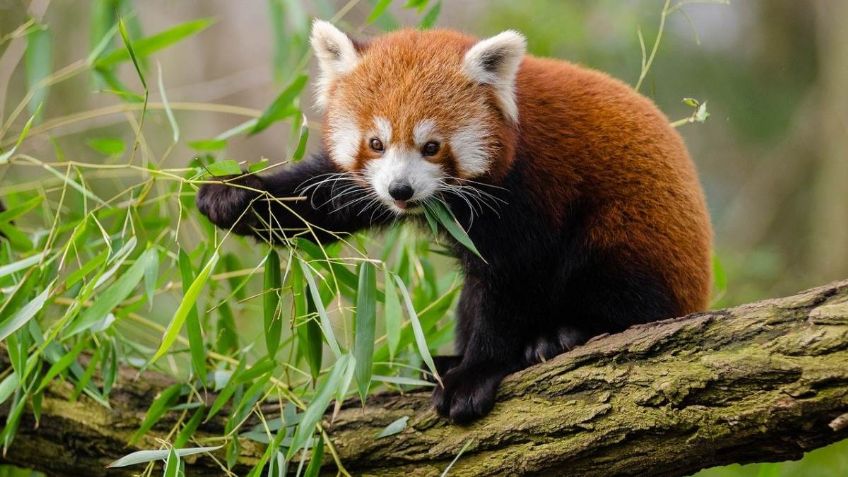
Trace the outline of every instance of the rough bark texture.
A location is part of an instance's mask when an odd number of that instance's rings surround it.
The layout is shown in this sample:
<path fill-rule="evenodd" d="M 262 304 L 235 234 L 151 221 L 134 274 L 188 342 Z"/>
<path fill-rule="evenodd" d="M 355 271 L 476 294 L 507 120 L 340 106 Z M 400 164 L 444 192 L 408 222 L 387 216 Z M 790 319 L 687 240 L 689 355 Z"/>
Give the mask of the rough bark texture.
<path fill-rule="evenodd" d="M 469 440 L 470 444 L 451 470 L 451 476 L 520 475 L 615 475 L 668 476 L 685 475 L 715 465 L 800 458 L 804 452 L 848 437 L 848 280 L 787 297 L 632 328 L 622 333 L 601 337 L 567 354 L 509 377 L 500 388 L 498 403 L 490 416 L 468 427 L 451 426 L 429 409 L 429 393 L 375 396 L 364 409 L 354 405 L 343 410 L 332 425 L 325 423 L 346 467 L 354 475 L 438 476 Z M 129 475 L 138 469 L 105 472 L 104 464 L 132 450 L 125 445 L 155 393 L 168 383 L 162 376 L 147 374 L 134 381 L 130 369 L 109 410 L 86 400 L 67 402 L 67 387 L 56 383 L 44 400 L 41 426 L 34 429 L 32 419 L 23 421 L 7 461 L 59 475 Z M 221 468 L 209 457 L 199 457 L 189 468 L 189 475 L 223 475 Z M 377 440 L 374 436 L 390 422 L 408 415 L 408 428 L 395 435 Z M 242 475 L 262 449 L 247 443 L 236 473 Z M 161 435 L 154 430 L 140 446 L 150 448 Z M 217 435 L 219 422 L 203 429 L 202 435 Z M 336 473 L 330 458 L 325 456 L 328 474 Z"/>

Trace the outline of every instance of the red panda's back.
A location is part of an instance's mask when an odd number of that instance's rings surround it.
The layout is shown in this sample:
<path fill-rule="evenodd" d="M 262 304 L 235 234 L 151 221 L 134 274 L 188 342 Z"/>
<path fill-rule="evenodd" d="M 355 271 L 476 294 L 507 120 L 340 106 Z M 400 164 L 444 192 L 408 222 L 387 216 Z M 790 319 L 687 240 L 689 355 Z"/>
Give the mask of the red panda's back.
<path fill-rule="evenodd" d="M 657 270 L 676 293 L 683 314 L 705 309 L 709 300 L 711 275 L 711 229 L 705 200 L 694 166 L 679 135 L 653 103 L 623 83 L 604 74 L 565 62 L 527 56 L 519 71 L 516 85 L 519 109 L 519 155 L 537 186 L 536 199 L 551 211 L 550 219 L 555 223 L 565 214 L 570 203 L 577 198 L 590 202 L 594 211 L 588 225 L 588 239 L 592 247 L 628 255 L 622 259 Z"/>

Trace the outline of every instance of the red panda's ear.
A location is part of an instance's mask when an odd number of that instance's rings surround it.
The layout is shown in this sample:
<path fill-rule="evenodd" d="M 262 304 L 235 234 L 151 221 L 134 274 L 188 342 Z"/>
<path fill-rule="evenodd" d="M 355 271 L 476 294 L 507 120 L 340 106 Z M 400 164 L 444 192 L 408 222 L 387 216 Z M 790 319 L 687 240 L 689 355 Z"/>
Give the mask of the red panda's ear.
<path fill-rule="evenodd" d="M 517 121 L 518 112 L 515 97 L 515 77 L 526 50 L 526 41 L 523 35 L 513 30 L 507 30 L 493 37 L 480 41 L 469 50 L 464 57 L 463 70 L 474 81 L 492 86 L 496 93 L 505 118 L 513 122 Z"/>
<path fill-rule="evenodd" d="M 328 22 L 317 19 L 313 24 L 311 36 L 311 45 L 319 62 L 320 72 L 317 85 L 316 97 L 317 105 L 323 109 L 326 105 L 331 84 L 337 78 L 353 70 L 360 60 L 360 54 L 353 41 L 343 32 Z"/>

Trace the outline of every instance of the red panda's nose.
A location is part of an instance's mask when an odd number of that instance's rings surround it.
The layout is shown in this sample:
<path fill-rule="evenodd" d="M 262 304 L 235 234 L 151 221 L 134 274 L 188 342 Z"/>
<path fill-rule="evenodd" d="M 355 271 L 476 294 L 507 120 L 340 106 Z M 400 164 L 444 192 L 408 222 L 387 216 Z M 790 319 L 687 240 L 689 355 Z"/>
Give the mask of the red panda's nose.
<path fill-rule="evenodd" d="M 406 201 L 412 198 L 414 194 L 414 190 L 410 184 L 406 181 L 393 181 L 389 186 L 388 191 L 390 196 L 394 199 L 400 201 Z"/>

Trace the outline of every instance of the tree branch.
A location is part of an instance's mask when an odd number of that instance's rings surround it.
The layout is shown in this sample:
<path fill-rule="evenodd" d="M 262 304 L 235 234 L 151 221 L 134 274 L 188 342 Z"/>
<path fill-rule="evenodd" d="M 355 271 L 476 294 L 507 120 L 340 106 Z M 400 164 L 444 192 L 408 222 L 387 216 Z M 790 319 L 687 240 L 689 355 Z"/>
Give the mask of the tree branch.
<path fill-rule="evenodd" d="M 782 298 L 635 327 L 619 334 L 604 336 L 548 362 L 512 375 L 502 384 L 493 414 L 468 427 L 450 426 L 430 409 L 429 393 L 374 396 L 364 408 L 354 405 L 343 410 L 332 424 L 324 422 L 345 466 L 354 475 L 438 476 L 470 440 L 470 444 L 450 472 L 454 477 L 510 474 L 678 476 L 716 465 L 801 458 L 804 452 L 848 437 L 848 280 Z M 133 381 L 135 371 L 127 369 L 113 395 L 111 411 L 89 401 L 67 402 L 68 386 L 56 382 L 45 397 L 40 427 L 34 429 L 31 417 L 23 421 L 6 461 L 58 475 L 128 475 L 136 469 L 106 472 L 104 464 L 135 449 L 125 446 L 156 392 L 168 383 L 168 379 L 150 372 Z M 189 475 L 220 475 L 224 472 L 210 457 L 199 457 L 189 466 Z M 242 475 L 263 451 L 259 446 L 246 441 L 236 473 Z M 399 434 L 379 439 L 375 435 L 391 422 L 408 415 L 408 427 Z M 155 448 L 163 433 L 154 429 L 138 447 Z M 221 434 L 220 421 L 201 428 L 200 438 Z M 331 459 L 325 455 L 327 473 L 335 472 Z"/>

